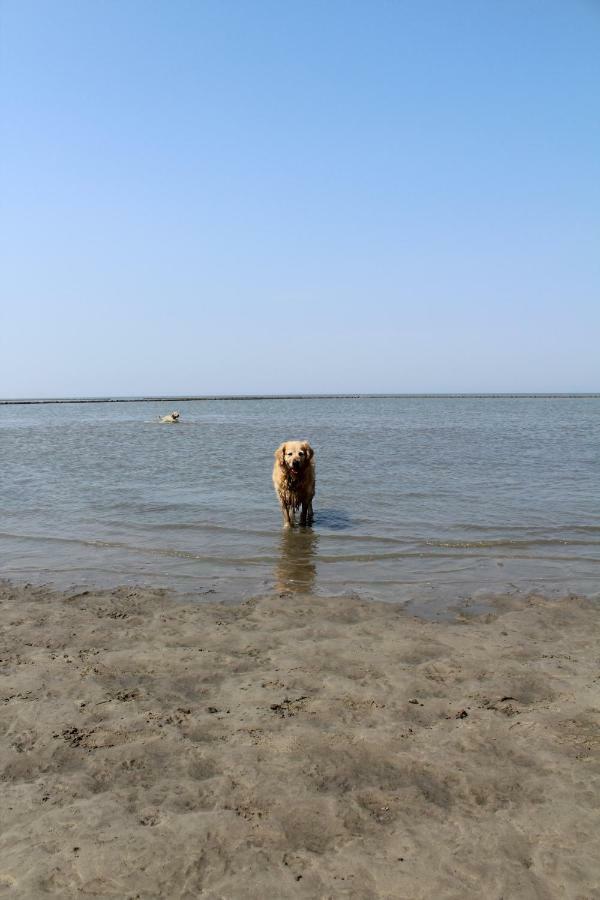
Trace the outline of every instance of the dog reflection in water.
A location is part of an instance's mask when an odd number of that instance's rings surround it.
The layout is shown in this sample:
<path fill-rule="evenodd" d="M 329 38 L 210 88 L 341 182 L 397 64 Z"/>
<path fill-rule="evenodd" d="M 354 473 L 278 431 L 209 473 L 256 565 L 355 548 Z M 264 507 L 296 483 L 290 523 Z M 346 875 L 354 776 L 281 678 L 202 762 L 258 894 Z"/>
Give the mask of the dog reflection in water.
<path fill-rule="evenodd" d="M 318 543 L 318 535 L 311 530 L 284 529 L 281 534 L 279 546 L 279 558 L 275 566 L 275 582 L 276 590 L 283 591 L 291 591 L 297 593 L 310 593 L 314 591 L 316 575 L 316 554 Z"/>

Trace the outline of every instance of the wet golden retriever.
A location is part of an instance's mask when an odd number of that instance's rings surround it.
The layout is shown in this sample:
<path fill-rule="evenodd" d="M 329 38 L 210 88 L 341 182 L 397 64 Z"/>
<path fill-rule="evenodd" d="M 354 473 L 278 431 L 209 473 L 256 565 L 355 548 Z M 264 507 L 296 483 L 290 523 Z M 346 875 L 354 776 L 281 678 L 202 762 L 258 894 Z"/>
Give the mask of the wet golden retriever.
<path fill-rule="evenodd" d="M 301 525 L 311 524 L 313 517 L 312 501 L 315 493 L 315 472 L 314 453 L 313 449 L 307 441 L 294 440 L 282 443 L 275 452 L 275 462 L 272 475 L 274 487 L 279 499 L 283 516 L 283 523 L 286 528 L 295 524 L 294 512 L 301 509 L 300 521 Z"/>
<path fill-rule="evenodd" d="M 174 411 L 169 414 L 165 416 L 159 418 L 160 423 L 166 424 L 170 424 L 177 423 L 180 417 L 180 413 L 178 411 Z"/>

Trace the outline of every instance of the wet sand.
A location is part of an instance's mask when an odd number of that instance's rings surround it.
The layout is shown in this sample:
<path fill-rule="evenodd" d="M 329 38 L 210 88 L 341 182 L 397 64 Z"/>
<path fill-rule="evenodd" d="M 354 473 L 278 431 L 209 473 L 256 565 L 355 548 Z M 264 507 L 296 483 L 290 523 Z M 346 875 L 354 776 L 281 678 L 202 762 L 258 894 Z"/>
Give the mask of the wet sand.
<path fill-rule="evenodd" d="M 419 621 L 392 605 L 282 593 L 234 605 L 181 603 L 158 591 L 124 589 L 61 595 L 41 588 L 0 586 L 2 636 L 0 693 L 2 814 L 0 828 L 0 894 L 12 897 L 217 898 L 403 898 L 590 899 L 600 897 L 600 684 L 598 607 L 576 597 L 553 602 L 539 597 L 498 600 L 491 614 L 444 623 Z"/>

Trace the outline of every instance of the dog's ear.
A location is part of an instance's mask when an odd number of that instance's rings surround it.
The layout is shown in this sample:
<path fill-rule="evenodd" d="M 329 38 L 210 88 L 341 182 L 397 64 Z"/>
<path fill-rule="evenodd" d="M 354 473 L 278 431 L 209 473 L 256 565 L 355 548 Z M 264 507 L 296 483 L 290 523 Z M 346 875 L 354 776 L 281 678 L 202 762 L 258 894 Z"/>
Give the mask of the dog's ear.
<path fill-rule="evenodd" d="M 307 459 L 310 461 L 314 456 L 314 451 L 310 444 L 306 441 L 304 442 L 303 442 L 302 446 L 305 451 L 307 455 Z"/>
<path fill-rule="evenodd" d="M 276 459 L 280 464 L 284 464 L 285 458 L 286 444 L 282 443 L 277 449 L 274 454 Z"/>

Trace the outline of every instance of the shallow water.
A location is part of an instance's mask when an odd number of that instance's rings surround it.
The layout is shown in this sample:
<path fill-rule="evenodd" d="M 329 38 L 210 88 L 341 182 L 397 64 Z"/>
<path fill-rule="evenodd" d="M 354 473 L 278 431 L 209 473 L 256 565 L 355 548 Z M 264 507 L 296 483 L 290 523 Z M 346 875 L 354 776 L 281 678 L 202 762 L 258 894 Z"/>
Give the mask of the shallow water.
<path fill-rule="evenodd" d="M 558 398 L 397 397 L 393 398 L 218 400 L 177 402 L 183 420 L 177 425 L 157 425 L 156 416 L 169 412 L 173 404 L 152 402 L 11 406 L 0 406 L 0 577 L 51 583 L 60 587 L 141 583 L 236 600 L 269 589 L 346 593 L 411 603 L 416 609 L 451 605 L 464 597 L 507 590 L 597 594 L 600 571 L 600 397 Z M 282 439 L 309 438 L 317 453 L 317 489 L 314 528 L 284 532 L 271 482 L 272 453 Z"/>

